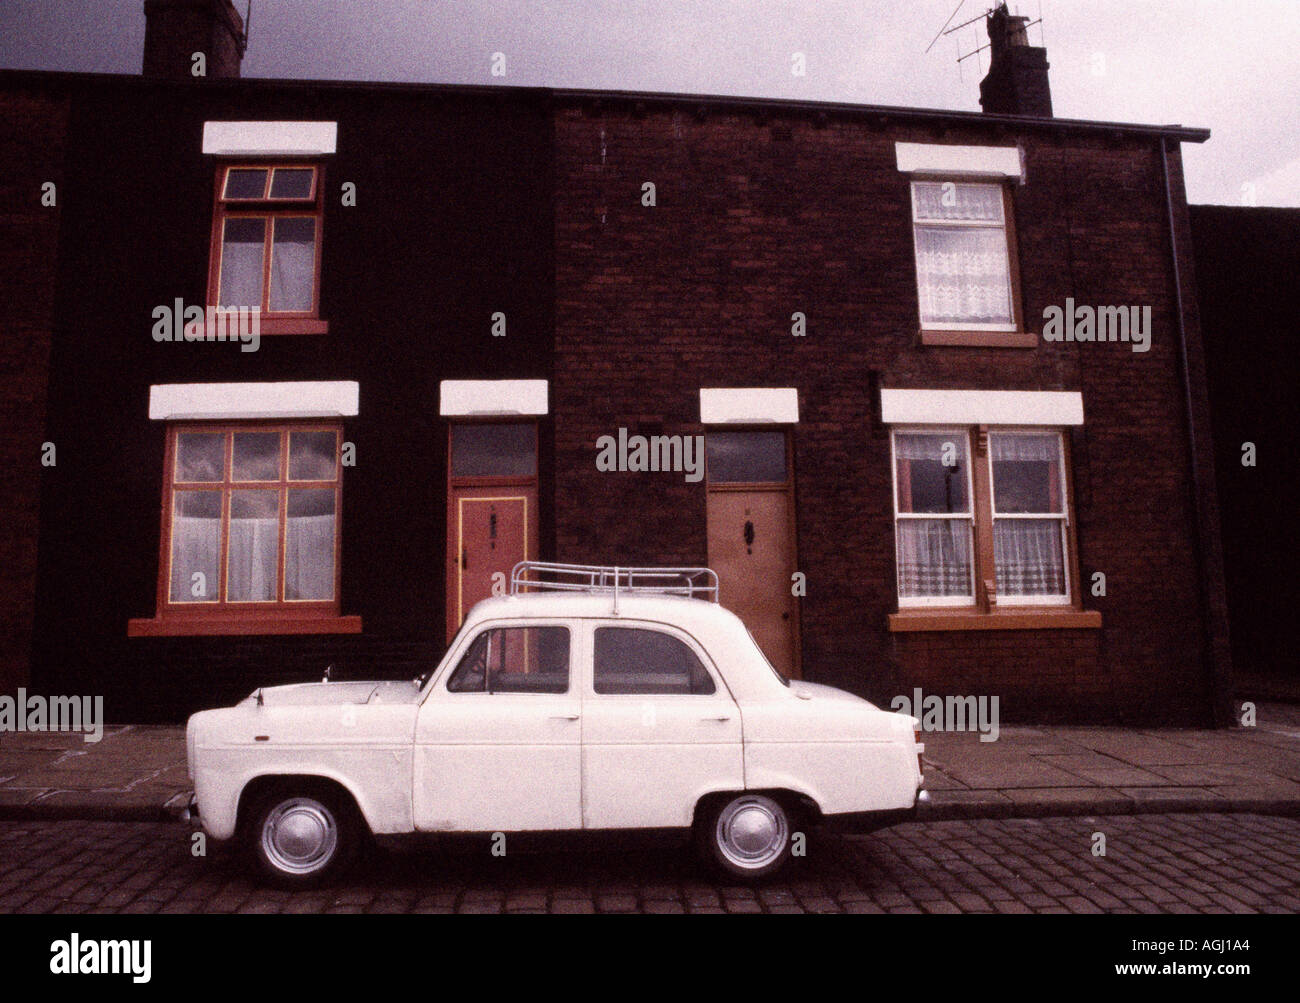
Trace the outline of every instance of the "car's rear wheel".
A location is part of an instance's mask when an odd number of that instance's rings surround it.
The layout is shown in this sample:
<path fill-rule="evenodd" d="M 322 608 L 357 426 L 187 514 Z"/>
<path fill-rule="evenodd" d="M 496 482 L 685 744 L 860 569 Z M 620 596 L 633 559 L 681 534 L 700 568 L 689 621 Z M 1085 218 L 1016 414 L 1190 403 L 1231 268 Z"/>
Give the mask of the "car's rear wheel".
<path fill-rule="evenodd" d="M 281 790 L 262 798 L 252 816 L 248 832 L 250 848 L 262 874 L 273 883 L 290 888 L 312 887 L 329 882 L 341 875 L 354 860 L 360 844 L 359 824 L 351 807 L 344 799 L 328 791 L 297 791 Z"/>
<path fill-rule="evenodd" d="M 766 795 L 747 793 L 720 798 L 703 814 L 697 833 L 700 849 L 707 860 L 730 876 L 751 880 L 761 879 L 774 874 L 785 866 L 791 855 L 791 824 L 789 814 L 780 802 Z"/>

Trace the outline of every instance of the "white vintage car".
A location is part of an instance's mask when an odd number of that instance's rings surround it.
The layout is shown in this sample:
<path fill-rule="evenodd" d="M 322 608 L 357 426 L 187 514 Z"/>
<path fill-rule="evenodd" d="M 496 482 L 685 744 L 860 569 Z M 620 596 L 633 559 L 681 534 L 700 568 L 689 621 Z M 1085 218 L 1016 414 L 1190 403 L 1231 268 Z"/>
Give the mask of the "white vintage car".
<path fill-rule="evenodd" d="M 241 838 L 266 876 L 286 886 L 317 884 L 341 872 L 369 835 L 587 830 L 674 829 L 693 831 L 704 857 L 732 876 L 759 879 L 786 863 L 798 828 L 836 820 L 869 829 L 911 817 L 924 794 L 916 721 L 829 686 L 785 679 L 772 668 L 740 620 L 717 602 L 717 579 L 709 569 L 618 569 L 528 562 L 513 569 L 510 594 L 475 604 L 439 664 L 416 681 L 325 682 L 260 689 L 234 707 L 196 713 L 187 722 L 187 755 L 195 792 L 190 808 L 211 838 Z"/>

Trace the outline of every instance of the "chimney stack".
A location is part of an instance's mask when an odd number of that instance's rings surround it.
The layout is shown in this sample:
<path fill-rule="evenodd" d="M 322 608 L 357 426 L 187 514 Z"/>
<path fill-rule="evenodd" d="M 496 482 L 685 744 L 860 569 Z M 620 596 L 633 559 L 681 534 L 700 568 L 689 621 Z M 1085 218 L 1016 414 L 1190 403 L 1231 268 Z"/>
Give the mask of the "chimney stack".
<path fill-rule="evenodd" d="M 1022 115 L 1052 117 L 1052 109 L 1045 47 L 1029 46 L 1026 28 L 1027 17 L 1009 15 L 1005 2 L 1000 4 L 985 19 L 991 47 L 991 63 L 988 73 L 980 85 L 980 102 L 984 112 L 992 114 Z"/>
<path fill-rule="evenodd" d="M 194 53 L 203 53 L 205 76 L 211 78 L 238 78 L 246 43 L 243 21 L 231 0 L 144 0 L 146 30 L 142 71 L 145 76 L 194 79 Z"/>

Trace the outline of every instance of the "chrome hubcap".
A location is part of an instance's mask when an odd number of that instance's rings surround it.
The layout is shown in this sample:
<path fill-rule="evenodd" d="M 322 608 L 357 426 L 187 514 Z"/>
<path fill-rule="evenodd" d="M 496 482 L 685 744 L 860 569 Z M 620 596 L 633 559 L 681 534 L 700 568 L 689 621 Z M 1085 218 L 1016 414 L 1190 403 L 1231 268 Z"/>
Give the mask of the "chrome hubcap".
<path fill-rule="evenodd" d="M 760 795 L 752 795 L 734 799 L 719 815 L 715 836 L 717 845 L 723 856 L 732 864 L 745 869 L 759 869 L 775 861 L 783 853 L 789 838 L 788 820 L 782 807 L 771 799 Z"/>
<path fill-rule="evenodd" d="M 321 803 L 309 798 L 294 798 L 280 803 L 266 817 L 261 834 L 261 847 L 268 860 L 281 870 L 297 874 L 311 873 L 325 866 L 333 856 L 338 843 L 338 826 L 333 814 Z"/>

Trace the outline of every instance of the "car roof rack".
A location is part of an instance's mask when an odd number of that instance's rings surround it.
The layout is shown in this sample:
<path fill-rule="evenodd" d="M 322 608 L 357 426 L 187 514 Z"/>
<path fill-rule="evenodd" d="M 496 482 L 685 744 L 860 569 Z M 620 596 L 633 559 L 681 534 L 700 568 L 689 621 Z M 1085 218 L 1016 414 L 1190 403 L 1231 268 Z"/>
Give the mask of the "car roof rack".
<path fill-rule="evenodd" d="M 719 601 L 718 575 L 708 567 L 634 567 L 578 565 L 531 561 L 523 561 L 514 566 L 511 576 L 511 595 L 526 591 L 567 591 L 591 593 L 612 593 L 616 610 L 619 594 L 644 594 L 671 595 L 704 599 L 715 603 Z"/>

